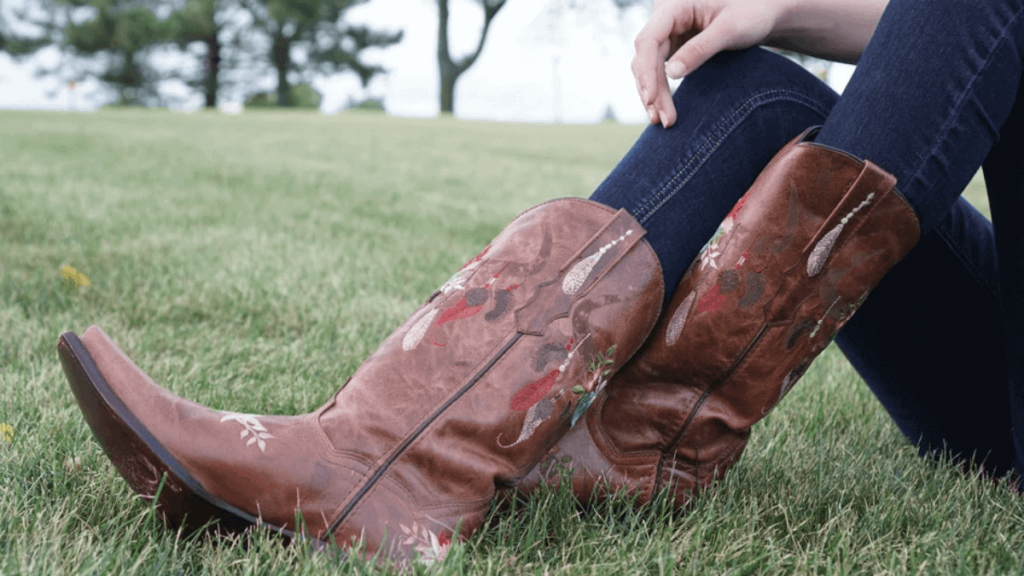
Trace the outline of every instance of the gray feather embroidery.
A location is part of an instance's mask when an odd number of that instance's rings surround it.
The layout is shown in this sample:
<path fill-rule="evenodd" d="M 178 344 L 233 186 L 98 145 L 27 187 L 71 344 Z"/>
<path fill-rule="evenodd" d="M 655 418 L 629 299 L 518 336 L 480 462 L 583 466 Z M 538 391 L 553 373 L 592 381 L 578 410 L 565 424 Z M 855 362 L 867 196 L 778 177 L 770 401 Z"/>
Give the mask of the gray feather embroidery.
<path fill-rule="evenodd" d="M 666 333 L 666 344 L 670 346 L 674 345 L 680 336 L 688 317 L 689 311 L 696 294 L 696 289 L 685 298 L 681 305 L 674 314 L 671 320 Z"/>
<path fill-rule="evenodd" d="M 529 438 L 539 425 L 552 414 L 554 403 L 553 399 L 544 399 L 530 407 L 526 414 L 521 432 L 516 441 L 508 445 L 502 445 L 499 436 L 498 445 L 504 448 L 509 448 L 514 446 Z"/>
<path fill-rule="evenodd" d="M 808 276 L 812 277 L 818 274 L 823 269 L 824 264 L 844 227 L 844 224 L 841 223 L 823 236 L 815 246 L 808 259 L 807 270 Z"/>

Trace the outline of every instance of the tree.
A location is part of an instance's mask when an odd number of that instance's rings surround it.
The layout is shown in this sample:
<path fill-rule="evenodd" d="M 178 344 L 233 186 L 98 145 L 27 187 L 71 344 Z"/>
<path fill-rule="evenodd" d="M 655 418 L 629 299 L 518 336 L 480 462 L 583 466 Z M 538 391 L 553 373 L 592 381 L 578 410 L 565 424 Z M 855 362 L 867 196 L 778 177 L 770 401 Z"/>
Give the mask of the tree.
<path fill-rule="evenodd" d="M 301 82 L 310 82 L 314 74 L 329 74 L 345 71 L 355 72 L 365 86 L 374 75 L 384 72 L 383 68 L 363 62 L 359 56 L 362 50 L 372 47 L 384 47 L 398 42 L 402 36 L 401 32 L 394 33 L 374 31 L 362 26 L 350 26 L 343 23 L 343 16 L 348 9 L 367 0 L 242 0 L 242 5 L 251 15 L 254 27 L 261 31 L 269 40 L 268 59 L 277 76 L 277 105 L 282 106 L 294 106 L 292 85 Z"/>
<path fill-rule="evenodd" d="M 449 0 L 438 0 L 439 13 L 438 30 L 438 60 L 440 76 L 440 108 L 442 113 L 454 113 L 455 82 L 467 69 L 475 63 L 482 50 L 491 22 L 501 8 L 506 4 L 507 0 L 480 0 L 484 10 L 484 22 L 478 43 L 474 51 L 461 59 L 453 60 L 449 48 L 448 34 L 449 16 Z"/>
<path fill-rule="evenodd" d="M 455 88 L 458 78 L 475 63 L 481 52 L 492 21 L 497 14 L 506 4 L 507 0 L 478 0 L 484 9 L 484 22 L 476 48 L 469 55 L 457 60 L 451 56 L 448 37 L 449 19 L 449 0 L 437 0 L 439 9 L 438 30 L 438 60 L 440 76 L 440 108 L 442 113 L 453 113 L 454 109 Z M 637 5 L 648 5 L 650 0 L 612 0 L 613 5 L 620 10 Z M 563 8 L 582 11 L 587 5 L 586 0 L 554 0 L 566 4 Z"/>
<path fill-rule="evenodd" d="M 323 97 L 308 83 L 303 83 L 291 86 L 291 97 L 292 107 L 296 108 L 319 109 Z M 258 92 L 248 97 L 245 102 L 245 108 L 266 108 L 278 106 L 276 90 L 275 92 Z"/>
<path fill-rule="evenodd" d="M 205 107 L 213 108 L 217 107 L 223 53 L 225 49 L 222 36 L 228 27 L 226 23 L 229 17 L 225 15 L 227 4 L 224 0 L 185 0 L 184 4 L 168 18 L 169 37 L 184 50 L 189 44 L 198 43 L 204 48 L 202 59 L 202 71 L 199 78 L 186 81 L 191 87 L 200 91 L 204 96 Z"/>
<path fill-rule="evenodd" d="M 68 47 L 78 55 L 87 57 L 94 56 L 105 62 L 100 71 L 94 74 L 98 79 L 115 88 L 119 104 L 134 105 L 148 104 L 159 100 L 156 85 L 160 78 L 145 60 L 149 48 L 167 41 L 167 29 L 165 23 L 158 19 L 151 6 L 133 0 L 93 0 L 89 3 L 96 11 L 96 16 L 79 24 L 69 23 L 64 30 L 65 40 Z"/>
<path fill-rule="evenodd" d="M 171 75 L 203 95 L 205 108 L 216 108 L 224 89 L 233 87 L 243 81 L 230 73 L 235 72 L 243 74 L 242 78 L 248 80 L 264 71 L 261 57 L 255 56 L 265 49 L 256 39 L 246 13 L 239 0 L 168 0 L 174 10 L 168 18 L 169 39 L 184 52 L 199 59 L 199 73 L 188 75 L 179 71 Z"/>
<path fill-rule="evenodd" d="M 27 56 L 50 43 L 44 31 L 37 26 L 34 33 L 27 34 L 23 32 L 16 34 L 11 25 L 12 21 L 31 25 L 31 22 L 24 22 L 24 18 L 17 19 L 9 17 L 0 6 L 0 52 L 4 52 L 16 58 Z"/>
<path fill-rule="evenodd" d="M 7 27 L 5 23 L 4 18 L 2 13 L 0 13 L 0 52 L 7 52 L 7 46 L 9 41 L 7 39 L 10 34 L 7 30 Z"/>
<path fill-rule="evenodd" d="M 94 77 L 112 87 L 117 93 L 119 103 L 135 105 L 151 103 L 160 100 L 155 86 L 160 78 L 147 63 L 149 49 L 166 41 L 167 32 L 165 24 L 154 12 L 158 0 L 41 0 L 22 15 L 21 20 L 36 30 L 36 34 L 25 37 L 7 37 L 8 47 L 21 56 L 30 54 L 47 45 L 56 45 L 71 61 L 65 61 L 53 68 L 39 71 L 45 75 L 63 74 L 70 81 L 86 76 Z"/>

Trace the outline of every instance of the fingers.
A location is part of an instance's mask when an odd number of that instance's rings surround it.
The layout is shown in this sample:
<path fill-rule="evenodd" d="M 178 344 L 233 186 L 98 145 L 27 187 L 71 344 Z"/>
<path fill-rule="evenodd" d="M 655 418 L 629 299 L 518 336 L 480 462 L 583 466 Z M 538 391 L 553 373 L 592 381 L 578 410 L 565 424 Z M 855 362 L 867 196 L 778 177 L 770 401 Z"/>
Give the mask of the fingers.
<path fill-rule="evenodd" d="M 666 128 L 672 127 L 676 120 L 677 114 L 665 70 L 665 62 L 662 58 L 658 63 L 658 69 L 656 73 L 657 81 L 657 88 L 653 107 L 655 111 L 656 119 L 652 123 L 660 123 Z"/>
<path fill-rule="evenodd" d="M 691 38 L 680 47 L 669 59 L 665 64 L 665 69 L 668 76 L 674 79 L 680 78 L 694 71 L 717 53 L 730 47 L 732 36 L 726 33 L 724 19 L 716 19 L 708 27 Z"/>
<path fill-rule="evenodd" d="M 733 10 L 732 6 L 703 5 L 685 0 L 656 5 L 655 13 L 640 32 L 634 43 L 636 51 L 632 64 L 632 71 L 636 80 L 638 93 L 652 123 L 662 123 L 666 128 L 674 124 L 677 116 L 666 76 L 673 78 L 680 78 L 693 72 L 718 52 L 728 49 L 742 48 L 756 44 L 770 32 L 772 19 L 762 17 L 763 6 L 757 5 L 752 14 L 750 7 Z"/>
<path fill-rule="evenodd" d="M 661 124 L 667 128 L 674 124 L 677 116 L 665 69 L 665 60 L 670 48 L 669 42 L 665 41 L 654 48 L 655 57 L 651 58 L 649 53 L 644 57 L 639 57 L 642 51 L 638 50 L 632 66 L 638 92 L 652 124 Z"/>
<path fill-rule="evenodd" d="M 667 82 L 664 76 L 664 62 L 668 55 L 670 47 L 669 37 L 672 32 L 673 22 L 671 18 L 651 18 L 638 35 L 634 43 L 635 53 L 631 66 L 641 101 L 647 111 L 652 123 L 658 123 L 660 119 L 659 108 L 662 108 L 666 95 L 671 103 L 671 96 L 668 92 Z"/>
<path fill-rule="evenodd" d="M 638 35 L 634 43 L 636 51 L 632 64 L 632 71 L 636 80 L 641 101 L 648 113 L 652 124 L 661 124 L 667 128 L 675 123 L 677 115 L 666 73 L 666 60 L 680 45 L 684 45 L 691 36 L 697 32 L 696 13 L 692 8 L 681 7 L 678 3 L 665 5 L 661 8 L 656 7 L 655 13 Z"/>

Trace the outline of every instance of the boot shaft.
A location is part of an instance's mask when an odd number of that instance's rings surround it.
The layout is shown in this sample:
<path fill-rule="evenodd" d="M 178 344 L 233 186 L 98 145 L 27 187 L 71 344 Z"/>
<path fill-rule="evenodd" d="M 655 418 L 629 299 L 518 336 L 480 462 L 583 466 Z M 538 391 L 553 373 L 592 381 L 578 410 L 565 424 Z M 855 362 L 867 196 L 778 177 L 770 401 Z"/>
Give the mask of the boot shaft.
<path fill-rule="evenodd" d="M 677 504 L 684 505 L 693 490 L 707 485 L 740 458 L 752 426 L 782 399 L 885 273 L 915 245 L 920 234 L 915 213 L 895 188 L 895 179 L 873 164 L 809 141 L 816 131 L 808 129 L 777 154 L 726 218 L 689 268 L 644 347 L 613 380 L 586 419 L 586 430 L 573 430 L 541 466 L 525 479 L 520 490 L 527 492 L 562 468 L 569 466 L 575 492 L 584 499 L 624 488 L 645 503 L 658 489 L 672 484 Z"/>

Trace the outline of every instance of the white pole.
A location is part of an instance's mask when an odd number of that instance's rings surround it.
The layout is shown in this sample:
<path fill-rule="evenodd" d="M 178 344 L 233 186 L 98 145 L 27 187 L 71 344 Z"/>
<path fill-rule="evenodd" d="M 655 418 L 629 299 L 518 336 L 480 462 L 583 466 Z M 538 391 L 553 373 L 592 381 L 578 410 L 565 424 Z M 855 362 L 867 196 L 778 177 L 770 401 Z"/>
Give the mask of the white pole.
<path fill-rule="evenodd" d="M 553 105 L 554 123 L 562 123 L 562 101 L 561 79 L 559 71 L 560 57 L 557 53 L 552 56 L 552 91 Z"/>

